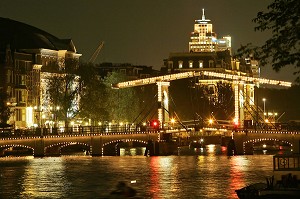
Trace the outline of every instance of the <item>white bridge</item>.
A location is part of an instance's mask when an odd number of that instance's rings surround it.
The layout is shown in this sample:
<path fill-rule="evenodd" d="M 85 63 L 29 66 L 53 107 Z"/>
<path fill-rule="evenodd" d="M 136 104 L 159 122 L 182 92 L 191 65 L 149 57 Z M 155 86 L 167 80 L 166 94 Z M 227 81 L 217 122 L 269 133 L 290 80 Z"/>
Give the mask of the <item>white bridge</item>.
<path fill-rule="evenodd" d="M 231 83 L 234 91 L 234 102 L 235 112 L 234 121 L 239 124 L 243 126 L 243 121 L 251 118 L 251 114 L 245 110 L 251 110 L 251 106 L 255 106 L 254 99 L 254 87 L 260 84 L 266 84 L 287 87 L 291 87 L 292 83 L 290 82 L 269 79 L 256 77 L 251 77 L 245 73 L 236 71 L 228 70 L 224 70 L 224 72 L 220 72 L 208 71 L 202 70 L 204 71 L 194 71 L 177 73 L 154 77 L 134 80 L 130 81 L 122 82 L 111 86 L 117 89 L 154 84 L 158 85 L 158 119 L 162 128 L 169 123 L 169 113 L 168 98 L 169 100 L 168 88 L 170 85 L 170 81 L 187 78 L 198 77 L 205 77 L 205 79 L 199 80 L 199 84 L 215 85 L 218 82 L 222 81 L 226 81 Z"/>

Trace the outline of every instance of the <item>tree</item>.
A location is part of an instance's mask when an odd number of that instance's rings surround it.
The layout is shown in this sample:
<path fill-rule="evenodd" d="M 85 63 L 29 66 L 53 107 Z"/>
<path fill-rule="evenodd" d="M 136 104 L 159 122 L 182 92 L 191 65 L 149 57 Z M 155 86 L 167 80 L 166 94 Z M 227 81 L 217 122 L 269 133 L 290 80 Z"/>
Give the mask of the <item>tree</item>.
<path fill-rule="evenodd" d="M 45 80 L 46 84 L 45 91 L 46 99 L 44 102 L 43 106 L 50 105 L 52 108 L 51 112 L 54 116 L 54 120 L 58 121 L 60 118 L 65 121 L 65 127 L 68 127 L 70 120 L 78 114 L 79 110 L 78 106 L 79 96 L 79 78 L 76 74 L 78 67 L 78 63 L 73 60 L 66 60 L 64 67 L 60 70 L 55 73 L 48 73 L 45 76 Z"/>
<path fill-rule="evenodd" d="M 93 64 L 89 63 L 81 63 L 79 67 L 78 74 L 80 77 L 80 111 L 79 116 L 82 118 L 88 118 L 92 120 L 92 122 L 99 121 L 103 121 L 107 120 L 108 116 L 108 110 L 106 109 L 107 99 L 107 95 L 108 97 L 106 86 L 100 76 L 97 74 Z"/>
<path fill-rule="evenodd" d="M 104 82 L 106 86 L 107 92 L 108 94 L 107 105 L 106 107 L 109 112 L 109 120 L 133 122 L 139 112 L 139 98 L 136 93 L 135 88 L 113 89 L 112 88 L 112 84 L 115 84 L 123 81 L 127 81 L 125 75 L 116 72 L 112 72 L 112 73 L 105 78 L 104 77 Z"/>
<path fill-rule="evenodd" d="M 1 90 L 0 95 L 0 124 L 6 124 L 10 117 L 11 113 L 11 111 L 8 105 L 7 104 L 8 98 L 8 94 L 5 92 Z"/>
<path fill-rule="evenodd" d="M 298 76 L 295 81 L 300 82 L 300 76 L 299 78 L 300 70 L 300 25 L 300 0 L 274 0 L 267 8 L 267 12 L 259 12 L 256 18 L 252 20 L 257 24 L 254 31 L 270 31 L 272 35 L 271 38 L 267 39 L 262 46 L 253 46 L 250 44 L 241 47 L 238 51 L 238 55 L 245 54 L 251 52 L 255 53 L 255 58 L 259 60 L 262 65 L 267 65 L 269 62 L 275 71 L 280 71 L 280 69 L 286 66 L 293 66 L 298 69 L 293 74 Z"/>

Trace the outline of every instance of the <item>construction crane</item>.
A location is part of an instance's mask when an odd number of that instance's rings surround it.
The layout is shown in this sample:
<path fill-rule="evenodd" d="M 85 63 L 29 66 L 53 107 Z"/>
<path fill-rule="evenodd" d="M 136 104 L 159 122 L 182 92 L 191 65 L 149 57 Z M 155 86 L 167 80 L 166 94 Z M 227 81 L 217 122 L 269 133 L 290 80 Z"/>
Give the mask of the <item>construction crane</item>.
<path fill-rule="evenodd" d="M 104 45 L 104 42 L 103 41 L 101 42 L 100 43 L 95 51 L 89 60 L 90 63 L 94 63 L 99 54 L 102 49 Z"/>

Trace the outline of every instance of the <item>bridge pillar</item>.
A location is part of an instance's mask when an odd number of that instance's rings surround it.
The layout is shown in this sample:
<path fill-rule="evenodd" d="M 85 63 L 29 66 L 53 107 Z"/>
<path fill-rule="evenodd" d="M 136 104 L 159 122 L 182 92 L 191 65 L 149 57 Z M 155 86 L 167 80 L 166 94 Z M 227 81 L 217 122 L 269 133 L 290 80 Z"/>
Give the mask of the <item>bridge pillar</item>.
<path fill-rule="evenodd" d="M 44 138 L 39 138 L 35 140 L 34 141 L 34 157 L 43 157 L 45 155 L 44 152 L 45 145 L 44 142 Z"/>
<path fill-rule="evenodd" d="M 242 132 L 236 132 L 233 134 L 233 138 L 235 143 L 236 151 L 237 155 L 243 155 L 244 153 L 244 149 L 243 142 L 245 142 L 247 138 L 247 135 Z"/>
<path fill-rule="evenodd" d="M 160 128 L 164 128 L 165 123 L 166 124 L 169 124 L 169 107 L 168 102 L 169 104 L 169 99 L 168 87 L 170 86 L 170 82 L 157 82 L 158 90 L 158 119 L 160 123 Z"/>
<path fill-rule="evenodd" d="M 103 143 L 102 136 L 100 135 L 96 135 L 98 136 L 92 136 L 91 139 L 91 152 L 92 156 L 102 156 L 103 150 Z"/>
<path fill-rule="evenodd" d="M 292 150 L 293 148 L 293 153 L 295 153 L 299 154 L 300 152 L 300 139 L 295 136 L 297 135 L 292 135 L 294 136 L 293 139 L 293 143 Z"/>

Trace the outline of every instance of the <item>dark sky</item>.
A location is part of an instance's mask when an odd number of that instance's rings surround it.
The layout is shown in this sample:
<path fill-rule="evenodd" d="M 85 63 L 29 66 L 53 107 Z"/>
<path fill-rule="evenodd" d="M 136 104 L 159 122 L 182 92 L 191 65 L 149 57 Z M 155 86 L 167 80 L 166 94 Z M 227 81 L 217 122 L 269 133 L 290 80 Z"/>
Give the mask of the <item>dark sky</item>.
<path fill-rule="evenodd" d="M 179 52 L 188 51 L 188 45 L 190 33 L 193 29 L 194 19 L 201 19 L 203 7 L 205 11 L 206 18 L 212 20 L 214 32 L 216 32 L 219 38 L 226 35 L 230 35 L 232 39 L 233 50 L 235 51 L 241 44 L 245 44 L 251 42 L 255 44 L 261 44 L 268 36 L 266 33 L 254 32 L 255 25 L 251 20 L 256 17 L 257 12 L 264 10 L 272 0 L 51 0 L 0 0 L 0 16 L 22 22 L 39 28 L 61 39 L 72 39 L 79 53 L 83 54 L 82 59 L 87 60 L 89 59 L 101 41 L 105 42 L 104 46 L 96 61 L 97 62 L 130 63 L 138 65 L 147 65 L 159 70 L 163 63 L 163 59 L 167 58 L 171 52 Z M 268 78 L 291 81 L 295 78 L 289 68 L 277 74 L 270 69 L 266 68 L 262 68 L 262 76 Z"/>

